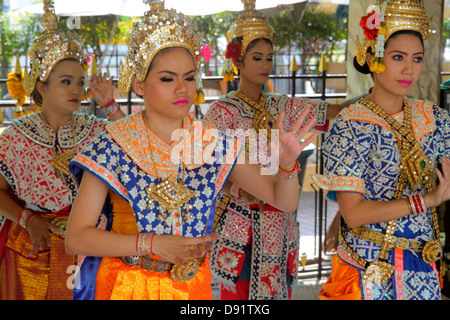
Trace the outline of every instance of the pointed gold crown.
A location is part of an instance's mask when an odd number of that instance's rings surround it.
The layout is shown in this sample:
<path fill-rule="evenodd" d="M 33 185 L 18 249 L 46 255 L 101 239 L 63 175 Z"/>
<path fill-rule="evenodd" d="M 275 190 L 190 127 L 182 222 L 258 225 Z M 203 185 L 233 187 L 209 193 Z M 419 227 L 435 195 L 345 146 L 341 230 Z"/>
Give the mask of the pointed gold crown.
<path fill-rule="evenodd" d="M 29 54 L 31 62 L 30 70 L 29 74 L 25 76 L 24 83 L 25 91 L 29 94 L 33 91 L 37 80 L 45 82 L 55 65 L 62 60 L 72 58 L 83 64 L 86 58 L 83 48 L 83 40 L 76 34 L 69 32 L 67 34 L 57 31 L 57 27 L 58 18 L 55 13 L 53 0 L 44 0 L 44 14 L 41 20 L 44 30 L 37 40 L 33 43 Z"/>
<path fill-rule="evenodd" d="M 424 40 L 428 39 L 436 30 L 437 26 L 432 23 L 432 17 L 427 16 L 422 0 L 377 0 L 376 5 L 370 6 L 367 11 L 367 15 L 362 17 L 360 25 L 364 32 L 362 44 L 357 35 L 356 42 L 356 57 L 358 62 L 362 67 L 366 62 L 366 54 L 369 47 L 371 47 L 372 51 L 376 58 L 381 59 L 384 55 L 384 47 L 386 42 L 392 34 L 398 31 L 408 30 L 415 31 L 421 34 Z"/>
<path fill-rule="evenodd" d="M 202 46 L 201 40 L 202 38 L 195 23 L 187 16 L 172 9 L 168 10 L 164 8 L 164 1 L 147 0 L 146 2 L 150 5 L 150 10 L 146 12 L 141 22 L 134 24 L 128 43 L 128 52 L 125 64 L 120 61 L 120 66 L 118 82 L 118 88 L 121 95 L 125 95 L 129 92 L 131 85 L 131 81 L 134 75 L 140 81 L 144 81 L 149 67 L 156 54 L 162 49 L 172 47 L 179 47 L 186 48 L 193 56 L 196 63 L 197 72 L 200 68 L 200 59 L 198 59 Z"/>
<path fill-rule="evenodd" d="M 242 38 L 241 42 L 242 46 L 241 53 L 239 59 L 240 61 L 243 57 L 249 44 L 253 41 L 260 38 L 264 38 L 274 43 L 275 39 L 275 31 L 268 23 L 265 17 L 255 9 L 255 4 L 256 0 L 241 0 L 244 5 L 244 10 L 236 15 L 235 20 L 230 29 L 228 40 L 229 44 L 234 38 Z"/>

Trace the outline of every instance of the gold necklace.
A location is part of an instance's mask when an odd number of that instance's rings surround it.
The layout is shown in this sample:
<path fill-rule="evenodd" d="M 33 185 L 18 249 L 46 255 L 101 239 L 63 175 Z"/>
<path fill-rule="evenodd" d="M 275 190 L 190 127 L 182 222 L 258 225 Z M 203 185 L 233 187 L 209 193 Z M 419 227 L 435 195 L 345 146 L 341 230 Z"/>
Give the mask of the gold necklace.
<path fill-rule="evenodd" d="M 167 219 L 171 212 L 179 208 L 183 211 L 183 209 L 186 209 L 186 205 L 195 194 L 195 192 L 191 190 L 184 185 L 185 167 L 181 162 L 183 169 L 182 179 L 178 182 L 174 175 L 170 174 L 168 178 L 157 184 L 146 188 L 146 192 L 149 197 L 147 201 L 150 205 L 154 200 L 166 211 L 161 212 L 160 219 L 163 220 Z M 150 153 L 150 158 L 155 169 L 155 174 L 157 179 L 160 179 L 157 168 L 156 163 L 154 159 L 152 147 L 150 141 L 149 127 L 147 123 L 145 111 L 143 115 L 146 127 Z M 191 218 L 182 212 L 183 220 L 183 224 Z M 193 208 L 192 204 L 188 204 L 187 209 L 191 210 Z"/>
<path fill-rule="evenodd" d="M 276 121 L 274 117 L 267 111 L 266 106 L 266 102 L 267 98 L 265 93 L 263 90 L 260 98 L 258 102 L 256 103 L 242 92 L 237 90 L 234 94 L 243 101 L 255 111 L 253 116 L 251 128 L 255 130 L 260 134 L 266 133 L 264 138 L 268 145 L 270 145 L 272 135 L 271 134 L 271 130 L 276 128 Z M 250 145 L 254 145 L 254 143 L 250 142 L 250 136 L 246 138 L 245 149 L 247 153 L 250 153 Z M 266 132 L 259 130 L 264 129 L 268 131 Z"/>
<path fill-rule="evenodd" d="M 253 118 L 252 123 L 252 128 L 257 129 L 266 129 L 270 130 L 276 128 L 276 121 L 274 117 L 266 110 L 266 104 L 267 96 L 263 90 L 261 96 L 257 103 L 251 99 L 241 91 L 235 91 L 235 95 L 244 101 L 248 105 L 257 111 Z"/>
<path fill-rule="evenodd" d="M 71 174 L 68 168 L 69 163 L 74 157 L 77 152 L 76 145 L 76 138 L 74 120 L 72 116 L 72 129 L 74 144 L 74 152 L 67 150 L 62 153 L 57 154 L 55 143 L 51 136 L 49 130 L 48 132 L 47 124 L 41 112 L 40 114 L 41 118 L 43 122 L 43 126 L 48 136 L 52 146 L 52 152 L 54 157 L 50 163 L 54 169 L 55 173 L 58 177 L 63 178 L 63 174 L 70 176 Z M 57 134 L 55 130 L 55 138 Z"/>

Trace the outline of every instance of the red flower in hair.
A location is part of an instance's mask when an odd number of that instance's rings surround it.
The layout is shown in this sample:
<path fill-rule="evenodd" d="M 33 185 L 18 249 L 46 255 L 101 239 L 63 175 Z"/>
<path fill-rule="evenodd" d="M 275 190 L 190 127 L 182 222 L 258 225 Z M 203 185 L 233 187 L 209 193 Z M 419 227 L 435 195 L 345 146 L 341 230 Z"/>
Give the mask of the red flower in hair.
<path fill-rule="evenodd" d="M 360 23 L 361 28 L 364 30 L 364 34 L 367 38 L 369 40 L 374 40 L 378 33 L 380 26 L 380 16 L 374 11 L 373 11 L 367 15 L 362 17 Z"/>
<path fill-rule="evenodd" d="M 226 52 L 225 53 L 225 57 L 228 59 L 239 59 L 241 52 L 242 48 L 242 44 L 240 43 L 229 43 L 227 46 Z"/>

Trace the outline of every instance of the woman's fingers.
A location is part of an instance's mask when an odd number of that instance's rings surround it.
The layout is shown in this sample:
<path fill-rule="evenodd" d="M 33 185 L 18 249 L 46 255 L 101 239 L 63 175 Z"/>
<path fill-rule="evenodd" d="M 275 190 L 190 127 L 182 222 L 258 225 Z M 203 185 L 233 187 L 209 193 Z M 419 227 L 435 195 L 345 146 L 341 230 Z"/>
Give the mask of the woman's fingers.
<path fill-rule="evenodd" d="M 189 256 L 190 257 L 195 258 L 199 258 L 204 256 L 206 252 L 210 251 L 212 249 L 214 241 L 218 240 L 220 237 L 220 235 L 212 235 L 208 236 L 204 236 L 195 238 L 189 238 L 190 241 L 186 244 L 186 251 L 188 252 Z"/>

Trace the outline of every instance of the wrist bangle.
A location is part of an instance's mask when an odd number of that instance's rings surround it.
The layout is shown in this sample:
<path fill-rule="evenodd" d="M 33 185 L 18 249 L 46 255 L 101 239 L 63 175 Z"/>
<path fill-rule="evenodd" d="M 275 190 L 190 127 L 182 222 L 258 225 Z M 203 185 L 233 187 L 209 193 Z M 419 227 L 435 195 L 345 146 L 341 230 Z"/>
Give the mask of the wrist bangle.
<path fill-rule="evenodd" d="M 279 169 L 280 169 L 285 172 L 289 172 L 293 171 L 296 166 L 298 163 L 297 161 L 295 162 L 288 168 L 287 169 L 280 165 L 279 164 Z"/>
<path fill-rule="evenodd" d="M 240 197 L 239 193 L 240 187 L 235 184 L 232 184 L 231 188 L 230 186 L 230 191 L 231 195 L 235 198 L 239 198 Z"/>
<path fill-rule="evenodd" d="M 18 224 L 25 229 L 28 222 L 31 217 L 31 216 L 35 215 L 32 211 L 26 208 L 19 214 L 18 220 Z"/>
<path fill-rule="evenodd" d="M 409 210 L 410 214 L 413 214 L 414 213 L 411 205 L 410 198 L 409 196 L 406 200 Z"/>
<path fill-rule="evenodd" d="M 114 105 L 115 101 L 115 99 L 112 99 L 112 100 L 102 107 L 101 105 L 100 108 L 102 110 Z"/>
<path fill-rule="evenodd" d="M 141 233 L 137 236 L 136 245 L 136 249 L 138 256 L 142 256 L 151 254 L 152 256 L 153 254 L 152 249 L 152 245 L 154 233 Z"/>
<path fill-rule="evenodd" d="M 111 116 L 118 112 L 120 108 L 120 107 L 117 102 L 113 99 L 104 106 L 99 108 L 108 116 Z"/>
<path fill-rule="evenodd" d="M 107 114 L 108 117 L 112 116 L 117 113 L 120 109 L 120 107 L 116 102 L 115 107 L 115 108 L 111 113 Z"/>
<path fill-rule="evenodd" d="M 290 169 L 286 169 L 279 165 L 279 175 L 285 178 L 291 179 L 292 178 L 298 175 L 298 174 L 301 170 L 300 171 L 300 166 L 297 160 L 294 164 Z"/>
<path fill-rule="evenodd" d="M 409 196 L 407 200 L 408 200 L 408 205 L 410 209 L 410 212 L 414 214 L 418 214 L 425 213 L 427 209 L 426 206 L 424 199 L 422 195 L 423 194 L 417 194 L 415 195 Z"/>

